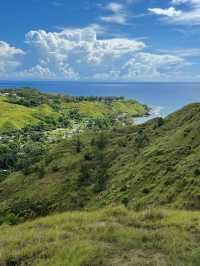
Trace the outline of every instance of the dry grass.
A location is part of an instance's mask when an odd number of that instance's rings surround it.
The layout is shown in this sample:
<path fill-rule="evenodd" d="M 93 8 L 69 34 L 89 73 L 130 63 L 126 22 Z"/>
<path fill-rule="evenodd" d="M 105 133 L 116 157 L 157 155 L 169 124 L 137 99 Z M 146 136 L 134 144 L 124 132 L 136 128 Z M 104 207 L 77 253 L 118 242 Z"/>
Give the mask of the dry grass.
<path fill-rule="evenodd" d="M 42 218 L 16 226 L 1 226 L 0 245 L 0 266 L 6 266 L 10 265 L 65 266 L 107 266 L 111 265 L 115 266 L 150 265 L 163 265 L 178 266 L 199 265 L 200 257 L 200 250 L 199 246 L 200 242 L 200 212 L 195 212 L 159 210 L 153 209 L 141 212 L 136 212 L 130 211 L 122 207 L 115 207 L 93 212 L 70 212 Z"/>

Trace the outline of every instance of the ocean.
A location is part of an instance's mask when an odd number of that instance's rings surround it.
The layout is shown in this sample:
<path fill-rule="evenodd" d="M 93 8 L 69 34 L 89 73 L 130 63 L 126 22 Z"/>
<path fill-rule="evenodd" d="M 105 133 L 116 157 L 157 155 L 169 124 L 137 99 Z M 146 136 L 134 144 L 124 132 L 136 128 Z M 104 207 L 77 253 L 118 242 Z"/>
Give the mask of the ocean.
<path fill-rule="evenodd" d="M 44 92 L 55 93 L 59 93 L 76 96 L 124 96 L 125 98 L 138 100 L 142 103 L 146 104 L 152 108 L 152 117 L 159 116 L 164 117 L 182 107 L 190 103 L 195 102 L 200 102 L 200 83 L 137 83 L 105 82 L 77 82 L 55 81 L 0 81 L 0 88 L 12 88 L 29 87 L 36 88 Z"/>

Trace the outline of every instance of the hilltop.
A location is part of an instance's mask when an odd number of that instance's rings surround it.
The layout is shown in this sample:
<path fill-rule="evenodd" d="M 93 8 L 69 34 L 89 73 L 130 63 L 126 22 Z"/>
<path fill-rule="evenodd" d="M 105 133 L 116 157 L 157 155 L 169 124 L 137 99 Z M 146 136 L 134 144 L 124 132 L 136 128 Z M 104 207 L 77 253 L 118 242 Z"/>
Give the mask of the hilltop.
<path fill-rule="evenodd" d="M 39 141 L 28 146 L 24 145 L 21 151 L 16 151 L 12 172 L 1 178 L 0 205 L 2 221 L 9 221 L 13 223 L 26 219 L 61 211 L 72 210 L 92 210 L 112 204 L 123 204 L 127 207 L 137 210 L 150 206 L 160 206 L 189 209 L 199 209 L 200 203 L 200 170 L 199 166 L 200 160 L 200 140 L 198 136 L 200 131 L 200 104 L 196 103 L 185 107 L 169 116 L 165 119 L 159 118 L 154 119 L 142 125 L 125 127 L 116 127 L 106 130 L 85 132 L 71 138 L 43 147 Z"/>

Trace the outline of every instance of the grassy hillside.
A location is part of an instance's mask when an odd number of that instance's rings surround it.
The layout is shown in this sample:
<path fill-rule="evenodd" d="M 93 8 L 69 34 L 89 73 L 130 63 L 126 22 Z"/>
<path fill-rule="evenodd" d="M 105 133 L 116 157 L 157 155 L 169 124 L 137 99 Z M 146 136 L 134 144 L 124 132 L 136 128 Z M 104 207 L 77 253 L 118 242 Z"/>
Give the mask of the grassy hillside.
<path fill-rule="evenodd" d="M 120 101 L 114 101 L 112 104 L 112 108 L 113 108 L 115 112 L 124 114 L 128 114 L 130 116 L 137 117 L 139 115 L 144 115 L 145 110 L 145 106 L 133 100 L 127 100 L 126 102 Z"/>
<path fill-rule="evenodd" d="M 73 110 L 77 110 L 80 114 L 80 115 L 84 117 L 97 118 L 103 118 L 111 111 L 110 107 L 106 104 L 102 102 L 95 102 L 81 101 L 83 102 L 75 103 L 64 103 L 62 106 L 63 110 L 66 111 Z"/>
<path fill-rule="evenodd" d="M 38 123 L 38 119 L 34 118 L 33 115 L 33 110 L 24 106 L 17 105 L 13 104 L 7 102 L 5 97 L 0 97 L 0 129 L 3 130 L 9 128 L 20 128 L 24 127 L 28 124 L 33 124 Z"/>
<path fill-rule="evenodd" d="M 8 102 L 8 98 L 0 96 L 0 131 L 2 132 L 9 131 L 15 129 L 19 129 L 24 128 L 31 125 L 36 125 L 40 123 L 45 122 L 44 121 L 46 117 L 59 118 L 60 114 L 54 111 L 50 106 L 46 104 L 42 104 L 37 107 L 32 107 L 32 108 L 21 105 Z"/>
<path fill-rule="evenodd" d="M 9 226 L 1 226 L 0 243 L 0 265 L 5 266 L 11 265 L 56 266 L 134 266 L 157 266 L 199 266 L 200 256 L 200 216 L 199 212 L 173 211 L 156 209 L 150 209 L 140 212 L 135 212 L 128 210 L 123 207 L 113 207 L 94 212 L 70 212 L 47 217 L 13 227 Z"/>
<path fill-rule="evenodd" d="M 123 113 L 127 119 L 134 116 L 142 116 L 148 113 L 148 107 L 135 101 L 128 101 L 122 98 L 110 97 L 74 97 L 50 94 L 45 94 L 33 89 L 28 89 L 11 90 L 0 90 L 0 132 L 5 132 L 15 129 L 19 129 L 34 125 L 42 125 L 50 124 L 56 127 L 66 127 L 75 121 L 80 123 L 84 118 L 90 120 L 101 119 L 99 120 L 109 119 L 111 114 L 116 121 L 118 115 Z"/>
<path fill-rule="evenodd" d="M 22 159 L 22 171 L 15 172 L 3 179 L 1 183 L 0 200 L 1 220 L 14 222 L 58 211 L 89 209 L 94 209 L 115 203 L 116 204 L 122 203 L 130 208 L 139 209 L 152 205 L 191 209 L 200 209 L 200 141 L 199 137 L 200 127 L 200 104 L 192 104 L 164 119 L 158 118 L 150 121 L 143 125 L 113 129 L 99 132 L 86 132 L 79 136 L 49 146 L 41 156 L 36 155 L 32 160 L 33 152 L 24 155 L 25 166 Z"/>

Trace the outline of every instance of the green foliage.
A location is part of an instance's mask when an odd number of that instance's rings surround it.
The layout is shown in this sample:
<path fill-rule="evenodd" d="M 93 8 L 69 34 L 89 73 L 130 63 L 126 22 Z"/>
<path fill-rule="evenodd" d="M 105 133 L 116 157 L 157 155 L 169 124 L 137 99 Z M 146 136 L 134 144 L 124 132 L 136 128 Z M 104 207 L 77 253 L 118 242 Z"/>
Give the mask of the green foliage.
<path fill-rule="evenodd" d="M 7 170 L 5 169 L 13 168 L 15 166 L 17 158 L 17 146 L 15 144 L 11 143 L 7 144 L 9 145 L 4 144 L 0 144 L 0 169 Z"/>
<path fill-rule="evenodd" d="M 45 97 L 38 91 L 34 89 L 28 88 L 24 88 L 22 89 L 15 90 L 11 91 L 14 93 L 9 94 L 9 95 L 8 99 L 10 103 L 18 104 L 21 105 L 29 107 L 33 107 L 38 106 L 44 103 L 45 103 Z"/>
<path fill-rule="evenodd" d="M 10 213 L 8 214 L 2 215 L 0 218 L 0 225 L 5 224 L 10 225 L 14 225 L 16 224 L 18 219 L 17 218 L 15 215 L 16 214 Z"/>

